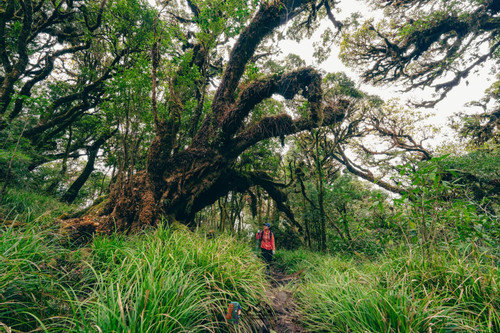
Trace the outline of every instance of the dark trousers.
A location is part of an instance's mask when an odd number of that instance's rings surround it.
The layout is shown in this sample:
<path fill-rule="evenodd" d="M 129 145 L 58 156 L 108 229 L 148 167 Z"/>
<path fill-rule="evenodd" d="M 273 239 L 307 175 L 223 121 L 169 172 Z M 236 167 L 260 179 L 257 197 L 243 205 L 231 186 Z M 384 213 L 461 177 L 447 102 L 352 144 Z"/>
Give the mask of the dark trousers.
<path fill-rule="evenodd" d="M 262 255 L 267 264 L 270 265 L 272 261 L 273 257 L 272 250 L 269 250 L 262 248 L 261 247 Z"/>

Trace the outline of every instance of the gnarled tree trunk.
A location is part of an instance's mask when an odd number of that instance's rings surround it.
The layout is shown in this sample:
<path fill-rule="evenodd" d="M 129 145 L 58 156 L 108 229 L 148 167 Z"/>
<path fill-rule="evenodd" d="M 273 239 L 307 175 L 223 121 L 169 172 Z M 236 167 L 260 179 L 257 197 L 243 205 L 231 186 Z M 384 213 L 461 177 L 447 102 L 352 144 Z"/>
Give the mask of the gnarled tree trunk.
<path fill-rule="evenodd" d="M 300 232 L 302 226 L 295 221 L 293 214 L 286 204 L 286 196 L 280 189 L 282 185 L 275 182 L 264 172 L 243 172 L 233 169 L 238 156 L 248 148 L 265 139 L 289 135 L 320 126 L 331 124 L 342 119 L 345 102 L 326 103 L 322 100 L 321 77 L 313 68 L 306 68 L 286 73 L 272 75 L 238 86 L 245 69 L 259 43 L 279 25 L 294 17 L 313 1 L 294 1 L 269 2 L 261 7 L 234 45 L 221 81 L 212 102 L 212 112 L 203 119 L 200 127 L 189 146 L 181 150 L 174 144 L 178 129 L 175 118 L 158 120 L 155 113 L 156 135 L 149 150 L 146 170 L 141 171 L 126 183 L 115 184 L 97 229 L 104 232 L 117 228 L 122 231 L 137 229 L 145 225 L 155 225 L 162 216 L 167 216 L 189 225 L 193 222 L 194 214 L 231 191 L 243 192 L 254 186 L 261 186 L 276 202 L 278 207 Z M 249 125 L 244 122 L 255 106 L 275 93 L 289 100 L 300 94 L 308 100 L 308 113 L 301 118 L 295 119 L 286 114 L 263 118 L 255 124 Z M 153 65 L 157 62 L 153 51 Z M 153 107 L 156 102 L 153 90 Z"/>

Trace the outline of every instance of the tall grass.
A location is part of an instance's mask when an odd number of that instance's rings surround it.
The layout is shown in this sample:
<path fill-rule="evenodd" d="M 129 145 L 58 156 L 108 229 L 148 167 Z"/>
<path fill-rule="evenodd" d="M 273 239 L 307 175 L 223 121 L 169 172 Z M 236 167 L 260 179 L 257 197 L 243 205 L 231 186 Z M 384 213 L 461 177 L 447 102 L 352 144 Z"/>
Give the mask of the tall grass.
<path fill-rule="evenodd" d="M 54 199 L 43 195 L 17 189 L 9 189 L 3 198 L 0 208 L 0 330 L 25 331 L 40 329 L 53 332 L 66 331 L 63 323 L 67 321 L 61 318 L 67 317 L 68 302 L 67 283 L 73 273 L 70 252 L 60 246 L 60 237 L 56 233 L 57 227 L 53 222 L 56 216 L 69 209 Z"/>
<path fill-rule="evenodd" d="M 224 235 L 210 240 L 201 235 L 173 230 L 163 227 L 131 236 L 118 235 L 98 236 L 88 245 L 74 250 L 60 234 L 56 219 L 67 207 L 41 195 L 11 189 L 7 194 L 0 210 L 0 331 L 24 332 L 33 331 L 58 332 L 226 332 L 235 330 L 232 324 L 226 322 L 225 315 L 229 302 L 236 301 L 243 306 L 243 315 L 238 327 L 241 332 L 250 332 L 256 324 L 254 318 L 266 301 L 268 284 L 263 273 L 263 265 L 255 256 L 252 249 L 233 237 Z"/>
<path fill-rule="evenodd" d="M 54 332 L 67 330 L 61 324 L 68 313 L 68 295 L 66 287 L 68 282 L 72 277 L 74 265 L 71 261 L 71 253 L 60 246 L 59 238 L 53 226 L 49 227 L 46 222 L 50 219 L 50 214 L 41 215 L 41 211 L 35 211 L 40 207 L 33 203 L 31 210 L 26 204 L 32 199 L 41 200 L 42 196 L 28 196 L 23 197 L 25 201 L 17 205 L 15 200 L 10 201 L 7 205 L 2 207 L 5 216 L 0 225 L 0 327 L 12 329 L 14 331 L 28 331 L 40 328 Z"/>
<path fill-rule="evenodd" d="M 127 238 L 119 235 L 97 237 L 89 248 L 72 252 L 62 247 L 55 237 L 46 237 L 51 232 L 35 226 L 21 230 L 10 227 L 3 227 L 0 239 L 0 330 L 8 328 L 14 331 L 81 332 L 224 332 L 232 330 L 232 324 L 226 322 L 224 316 L 230 301 L 237 301 L 243 306 L 243 315 L 239 327 L 241 331 L 250 332 L 255 325 L 254 316 L 266 301 L 267 283 L 263 273 L 263 265 L 257 259 L 250 248 L 228 236 L 207 240 L 202 236 L 185 232 L 174 232 L 164 228 Z M 75 261 L 83 258 L 89 262 Z M 76 269 L 69 271 L 71 264 Z M 80 273 L 75 278 L 75 270 Z"/>
<path fill-rule="evenodd" d="M 87 308 L 90 315 L 83 325 L 88 328 L 94 326 L 104 332 L 171 332 L 228 331 L 229 327 L 223 318 L 228 305 L 231 301 L 237 301 L 242 304 L 244 315 L 240 324 L 241 331 L 251 331 L 252 327 L 251 312 L 256 312 L 265 298 L 265 291 L 268 287 L 260 264 L 250 248 L 226 236 L 208 240 L 202 236 L 184 232 L 174 232 L 165 228 L 160 228 L 154 232 L 139 235 L 128 240 L 118 236 L 97 238 L 94 242 L 92 249 L 94 261 L 93 266 L 103 268 L 107 267 L 108 271 L 99 274 L 99 279 Z"/>
<path fill-rule="evenodd" d="M 382 256 L 376 261 L 344 260 L 338 257 L 320 257 L 301 252 L 280 254 L 281 265 L 292 265 L 294 270 L 306 269 L 304 283 L 294 286 L 304 326 L 312 332 L 498 332 L 500 328 L 500 318 L 499 269 L 490 263 L 471 259 L 466 254 L 446 249 L 425 258 L 410 251 L 397 253 L 391 256 Z"/>
<path fill-rule="evenodd" d="M 69 210 L 69 207 L 52 197 L 16 188 L 9 188 L 6 192 L 0 204 L 0 223 L 5 224 L 26 224 L 36 222 L 39 224 L 53 222 L 54 218 Z"/>

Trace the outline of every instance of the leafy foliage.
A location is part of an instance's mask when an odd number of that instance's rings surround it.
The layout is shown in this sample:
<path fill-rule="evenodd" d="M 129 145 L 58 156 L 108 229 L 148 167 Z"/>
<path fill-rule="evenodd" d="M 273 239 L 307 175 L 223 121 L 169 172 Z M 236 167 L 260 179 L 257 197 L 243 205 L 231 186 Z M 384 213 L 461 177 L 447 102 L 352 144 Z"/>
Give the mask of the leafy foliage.
<path fill-rule="evenodd" d="M 408 90 L 418 87 L 433 87 L 438 94 L 434 100 L 423 102 L 422 105 L 431 107 L 444 98 L 451 89 L 459 84 L 473 70 L 488 60 L 497 59 L 496 54 L 500 45 L 496 36 L 498 29 L 498 14 L 500 9 L 494 0 L 482 1 L 468 0 L 463 2 L 435 0 L 387 1 L 372 1 L 377 8 L 384 8 L 384 13 L 387 18 L 376 23 L 369 19 L 360 26 L 355 26 L 352 31 L 345 30 L 341 48 L 341 59 L 351 66 L 361 68 L 364 80 L 380 84 L 398 81 L 405 83 Z"/>

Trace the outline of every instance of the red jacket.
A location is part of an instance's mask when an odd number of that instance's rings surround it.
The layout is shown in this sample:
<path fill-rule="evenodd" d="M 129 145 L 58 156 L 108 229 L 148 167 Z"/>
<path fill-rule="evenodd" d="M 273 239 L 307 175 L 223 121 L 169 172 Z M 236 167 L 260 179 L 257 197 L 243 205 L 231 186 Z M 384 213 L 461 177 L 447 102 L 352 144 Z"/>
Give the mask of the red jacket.
<path fill-rule="evenodd" d="M 269 230 L 264 230 L 257 233 L 256 238 L 257 240 L 261 240 L 261 248 L 263 248 L 267 250 L 275 250 L 275 243 L 274 234 Z"/>

